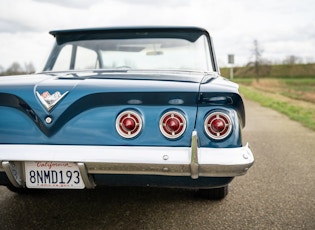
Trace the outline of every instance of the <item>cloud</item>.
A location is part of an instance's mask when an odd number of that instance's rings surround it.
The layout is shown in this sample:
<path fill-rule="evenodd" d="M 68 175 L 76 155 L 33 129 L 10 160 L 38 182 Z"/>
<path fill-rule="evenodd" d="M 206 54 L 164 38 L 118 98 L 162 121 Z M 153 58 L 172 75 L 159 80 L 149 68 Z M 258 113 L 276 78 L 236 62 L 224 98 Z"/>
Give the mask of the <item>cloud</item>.
<path fill-rule="evenodd" d="M 34 0 L 35 2 L 44 3 L 49 3 L 55 5 L 62 6 L 60 7 L 75 8 L 86 9 L 99 2 L 102 2 L 102 0 L 87 0 L 89 1 L 83 0 Z"/>
<path fill-rule="evenodd" d="M 45 33 L 31 32 L 24 32 L 20 33 L 5 33 L 1 34 L 0 39 L 1 48 L 0 51 L 0 65 L 4 68 L 8 68 L 13 62 L 17 62 L 22 65 L 32 62 L 37 70 L 41 70 L 52 47 L 54 41 L 53 37 Z"/>
<path fill-rule="evenodd" d="M 108 6 L 112 5 L 112 3 L 124 5 L 142 6 L 149 7 L 147 6 L 158 7 L 163 7 L 167 8 L 172 7 L 176 7 L 186 5 L 186 6 L 191 4 L 193 2 L 190 0 L 34 0 L 35 2 L 44 3 L 48 3 L 50 4 L 68 8 L 72 8 L 87 9 L 93 6 L 98 5 L 108 5 Z"/>
<path fill-rule="evenodd" d="M 127 0 L 116 0 L 116 2 L 120 2 L 124 4 L 128 4 L 145 6 L 164 7 L 171 7 L 186 6 L 191 5 L 191 4 L 196 2 L 196 0 L 195 1 L 187 0 L 131 0 L 133 1 Z"/>
<path fill-rule="evenodd" d="M 21 32 L 33 30 L 27 23 L 24 23 L 20 21 L 7 19 L 4 19 L 0 17 L 0 33 L 15 33 L 18 31 L 23 31 Z"/>

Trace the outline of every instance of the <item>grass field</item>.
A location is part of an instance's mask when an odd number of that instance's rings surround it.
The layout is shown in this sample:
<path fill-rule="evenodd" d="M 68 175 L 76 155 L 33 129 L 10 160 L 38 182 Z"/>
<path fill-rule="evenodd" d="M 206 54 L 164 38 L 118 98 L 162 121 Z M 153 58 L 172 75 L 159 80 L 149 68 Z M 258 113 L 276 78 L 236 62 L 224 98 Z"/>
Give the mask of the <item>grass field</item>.
<path fill-rule="evenodd" d="M 235 82 L 240 83 L 240 92 L 244 97 L 258 102 L 262 105 L 276 110 L 301 123 L 305 126 L 315 131 L 315 77 L 313 78 L 292 78 L 270 79 L 268 78 L 259 80 L 259 83 L 254 79 L 235 79 Z"/>
<path fill-rule="evenodd" d="M 258 83 L 255 79 L 249 78 L 239 79 L 235 79 L 235 82 L 240 83 L 238 84 L 249 86 L 262 91 L 272 93 L 279 94 L 287 97 L 293 99 L 309 102 L 315 104 L 315 77 L 313 78 L 279 78 L 275 79 L 267 78 L 260 79 Z"/>
<path fill-rule="evenodd" d="M 314 78 L 315 74 L 315 63 L 311 63 L 313 64 L 296 64 L 288 65 L 290 64 L 284 65 L 262 65 L 259 67 L 259 71 L 260 75 L 263 79 L 265 77 L 272 78 L 294 78 L 292 79 L 300 78 L 298 79 L 305 78 Z M 254 66 L 250 66 L 238 67 L 234 67 L 234 75 L 237 79 L 242 78 L 251 78 L 255 76 L 256 74 Z M 222 75 L 225 76 L 229 76 L 230 69 L 226 67 L 220 69 Z"/>

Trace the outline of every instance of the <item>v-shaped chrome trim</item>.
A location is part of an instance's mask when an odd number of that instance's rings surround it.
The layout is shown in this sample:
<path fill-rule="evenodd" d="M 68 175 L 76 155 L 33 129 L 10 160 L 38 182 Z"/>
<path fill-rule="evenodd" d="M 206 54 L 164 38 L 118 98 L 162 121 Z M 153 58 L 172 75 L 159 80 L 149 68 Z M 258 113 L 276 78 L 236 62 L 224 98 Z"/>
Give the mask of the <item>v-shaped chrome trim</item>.
<path fill-rule="evenodd" d="M 36 90 L 36 94 L 41 103 L 45 108 L 48 112 L 50 112 L 58 102 L 62 99 L 67 95 L 69 91 L 66 91 L 66 92 L 62 94 L 58 91 L 54 92 L 56 93 L 51 94 L 47 91 L 41 94 L 37 91 Z"/>

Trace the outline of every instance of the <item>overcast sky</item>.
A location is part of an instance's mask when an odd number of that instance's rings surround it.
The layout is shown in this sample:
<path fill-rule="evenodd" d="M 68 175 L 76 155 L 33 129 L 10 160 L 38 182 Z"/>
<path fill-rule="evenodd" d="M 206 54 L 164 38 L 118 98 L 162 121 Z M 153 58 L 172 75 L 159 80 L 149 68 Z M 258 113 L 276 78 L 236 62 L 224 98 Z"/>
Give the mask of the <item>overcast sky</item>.
<path fill-rule="evenodd" d="M 213 38 L 218 59 L 220 65 L 227 65 L 227 54 L 235 54 L 236 65 L 244 65 L 252 59 L 253 40 L 257 40 L 262 51 L 262 57 L 271 61 L 280 61 L 291 55 L 299 56 L 304 62 L 315 61 L 315 0 L 194 0 L 1 0 L 0 7 L 0 66 L 5 69 L 9 67 L 15 61 L 22 65 L 32 62 L 38 72 L 40 71 L 52 47 L 54 40 L 52 36 L 47 33 L 51 30 L 75 28 L 144 25 L 183 25 L 203 27 L 209 31 Z"/>

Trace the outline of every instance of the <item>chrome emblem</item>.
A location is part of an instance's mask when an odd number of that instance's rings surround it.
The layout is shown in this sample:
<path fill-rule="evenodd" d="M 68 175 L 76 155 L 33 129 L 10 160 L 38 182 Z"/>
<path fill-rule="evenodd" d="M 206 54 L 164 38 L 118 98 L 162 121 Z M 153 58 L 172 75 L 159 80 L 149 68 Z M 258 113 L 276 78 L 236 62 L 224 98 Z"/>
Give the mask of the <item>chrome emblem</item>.
<path fill-rule="evenodd" d="M 37 91 L 36 90 L 36 94 L 42 104 L 46 109 L 48 112 L 52 110 L 55 105 L 63 98 L 67 95 L 69 91 L 66 91 L 66 92 L 62 94 L 58 91 L 54 92 L 56 93 L 51 94 L 47 91 L 46 91 L 41 94 Z"/>

